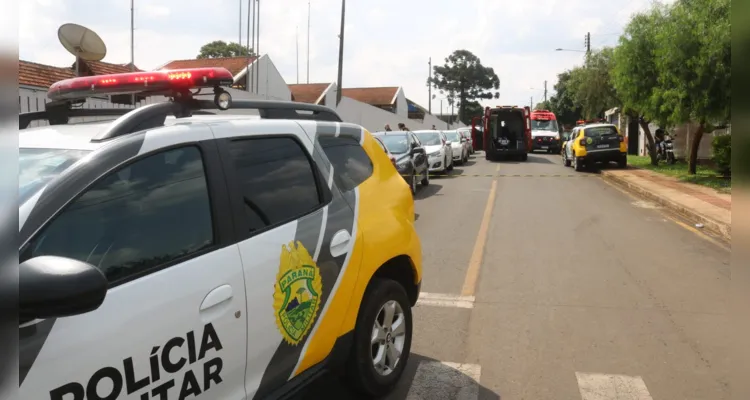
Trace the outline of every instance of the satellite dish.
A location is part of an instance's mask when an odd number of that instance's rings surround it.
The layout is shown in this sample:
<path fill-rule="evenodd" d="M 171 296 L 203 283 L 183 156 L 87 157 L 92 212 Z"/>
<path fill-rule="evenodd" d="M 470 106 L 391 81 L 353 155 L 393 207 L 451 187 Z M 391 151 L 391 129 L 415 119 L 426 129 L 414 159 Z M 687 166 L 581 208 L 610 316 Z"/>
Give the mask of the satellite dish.
<path fill-rule="evenodd" d="M 100 61 L 106 56 L 106 47 L 102 39 L 93 31 L 80 25 L 71 23 L 67 23 L 59 27 L 58 32 L 58 38 L 62 45 L 72 54 L 77 58 L 90 61 Z"/>

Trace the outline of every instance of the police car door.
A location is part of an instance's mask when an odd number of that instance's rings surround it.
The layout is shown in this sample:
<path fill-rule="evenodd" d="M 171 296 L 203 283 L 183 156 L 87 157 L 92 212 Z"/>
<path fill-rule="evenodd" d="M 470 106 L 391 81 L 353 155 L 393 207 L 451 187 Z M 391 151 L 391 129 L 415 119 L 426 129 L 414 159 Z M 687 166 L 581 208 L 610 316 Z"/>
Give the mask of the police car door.
<path fill-rule="evenodd" d="M 92 157 L 79 173 L 56 188 L 47 188 L 24 224 L 43 226 L 22 248 L 21 261 L 42 255 L 57 255 L 85 261 L 101 269 L 110 281 L 110 287 L 102 305 L 96 310 L 81 315 L 23 322 L 20 328 L 20 392 L 23 399 L 79 400 L 118 399 L 241 399 L 245 397 L 244 387 L 246 338 L 245 288 L 238 245 L 231 243 L 231 220 L 220 216 L 228 208 L 225 184 L 214 142 L 196 142 L 150 152 L 153 142 L 168 146 L 170 138 L 188 137 L 195 140 L 212 139 L 209 128 L 176 126 L 158 130 L 148 135 L 163 133 L 168 137 L 144 137 L 105 153 Z M 123 160 L 122 154 L 133 152 Z M 56 213 L 49 223 L 43 222 Z"/>
<path fill-rule="evenodd" d="M 230 183 L 234 211 L 237 216 L 239 232 L 245 239 L 239 244 L 245 271 L 248 295 L 248 341 L 246 389 L 249 398 L 259 399 L 278 392 L 295 375 L 306 353 L 331 350 L 318 348 L 307 349 L 320 321 L 324 318 L 330 298 L 348 262 L 353 239 L 354 211 L 340 193 L 331 189 L 332 179 L 328 165 L 318 146 L 295 121 L 234 121 L 232 129 L 215 128 L 215 136 L 227 138 L 220 145 Z"/>

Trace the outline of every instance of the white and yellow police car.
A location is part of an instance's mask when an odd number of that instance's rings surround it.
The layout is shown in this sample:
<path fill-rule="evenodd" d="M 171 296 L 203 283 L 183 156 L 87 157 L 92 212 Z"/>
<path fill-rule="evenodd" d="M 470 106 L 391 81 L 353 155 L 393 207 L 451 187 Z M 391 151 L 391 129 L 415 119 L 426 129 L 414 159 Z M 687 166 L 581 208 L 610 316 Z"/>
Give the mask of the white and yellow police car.
<path fill-rule="evenodd" d="M 232 74 L 220 67 L 72 78 L 52 85 L 46 111 L 20 115 L 19 229 L 20 233 L 19 312 L 19 356 L 20 392 L 23 399 L 77 400 L 152 399 L 259 399 L 288 397 L 328 370 L 342 371 L 365 398 L 386 395 L 399 379 L 409 358 L 412 333 L 412 307 L 419 297 L 421 278 L 421 245 L 414 227 L 414 205 L 410 190 L 371 135 L 360 126 L 342 122 L 333 109 L 291 102 L 234 101 L 223 87 L 232 83 Z M 125 94 L 164 95 L 171 99 L 130 110 L 78 108 L 88 96 Z M 71 124 L 70 118 L 113 116 L 114 120 Z M 212 87 L 214 100 L 202 100 L 192 90 Z M 257 109 L 258 116 L 233 116 L 228 109 Z M 48 120 L 49 125 L 25 129 L 33 120 Z"/>

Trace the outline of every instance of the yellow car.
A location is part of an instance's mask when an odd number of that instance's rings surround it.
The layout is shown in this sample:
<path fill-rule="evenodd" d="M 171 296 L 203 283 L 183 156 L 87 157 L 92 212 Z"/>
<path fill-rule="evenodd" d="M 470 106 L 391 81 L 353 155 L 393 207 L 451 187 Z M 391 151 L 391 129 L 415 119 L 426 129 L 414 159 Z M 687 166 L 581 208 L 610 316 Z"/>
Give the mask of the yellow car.
<path fill-rule="evenodd" d="M 562 159 L 565 166 L 573 166 L 576 171 L 581 171 L 585 168 L 590 167 L 599 162 L 607 163 L 616 162 L 619 168 L 625 168 L 627 164 L 627 145 L 623 136 L 614 124 L 595 123 L 586 125 L 576 126 L 572 131 L 567 141 L 563 144 Z"/>

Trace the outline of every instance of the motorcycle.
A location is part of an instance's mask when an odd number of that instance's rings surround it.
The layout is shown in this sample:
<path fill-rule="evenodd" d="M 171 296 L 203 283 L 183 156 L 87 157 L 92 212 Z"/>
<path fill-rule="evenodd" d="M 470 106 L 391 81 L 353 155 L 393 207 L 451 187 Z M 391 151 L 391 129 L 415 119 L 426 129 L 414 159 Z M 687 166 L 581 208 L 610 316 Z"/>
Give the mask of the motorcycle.
<path fill-rule="evenodd" d="M 658 144 L 657 151 L 657 161 L 665 161 L 669 164 L 676 164 L 676 159 L 674 153 L 674 147 L 673 142 L 671 136 L 666 135 L 662 141 Z"/>

